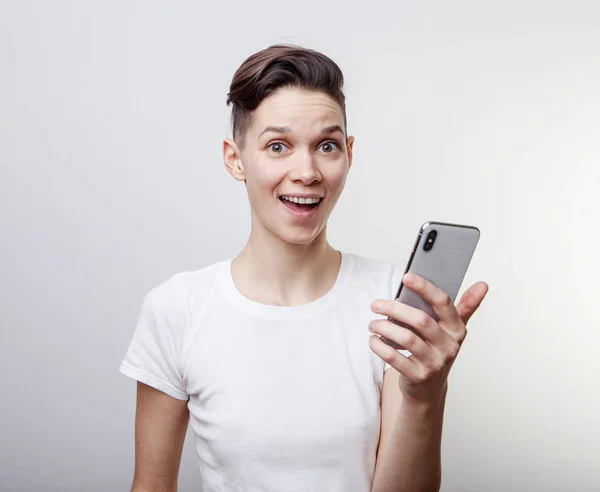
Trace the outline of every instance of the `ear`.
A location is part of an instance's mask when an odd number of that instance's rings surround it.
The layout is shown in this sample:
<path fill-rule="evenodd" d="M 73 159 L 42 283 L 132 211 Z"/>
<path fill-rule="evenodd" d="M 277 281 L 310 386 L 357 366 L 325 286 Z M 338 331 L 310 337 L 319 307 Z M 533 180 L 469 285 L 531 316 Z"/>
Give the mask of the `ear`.
<path fill-rule="evenodd" d="M 348 159 L 348 171 L 351 168 L 353 159 L 353 147 L 355 139 L 355 137 L 350 135 L 347 139 Z"/>
<path fill-rule="evenodd" d="M 237 181 L 246 181 L 244 166 L 241 157 L 241 152 L 237 144 L 231 139 L 225 139 L 223 142 L 223 153 L 224 163 L 227 170 Z"/>

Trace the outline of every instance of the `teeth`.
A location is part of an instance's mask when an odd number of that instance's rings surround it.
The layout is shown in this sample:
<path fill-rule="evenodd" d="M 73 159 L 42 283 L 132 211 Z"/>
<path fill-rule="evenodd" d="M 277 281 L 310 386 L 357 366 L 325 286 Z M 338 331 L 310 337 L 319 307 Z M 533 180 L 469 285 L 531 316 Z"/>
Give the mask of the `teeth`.
<path fill-rule="evenodd" d="M 321 201 L 321 197 L 314 198 L 294 197 L 283 196 L 280 198 L 299 204 L 315 204 Z"/>

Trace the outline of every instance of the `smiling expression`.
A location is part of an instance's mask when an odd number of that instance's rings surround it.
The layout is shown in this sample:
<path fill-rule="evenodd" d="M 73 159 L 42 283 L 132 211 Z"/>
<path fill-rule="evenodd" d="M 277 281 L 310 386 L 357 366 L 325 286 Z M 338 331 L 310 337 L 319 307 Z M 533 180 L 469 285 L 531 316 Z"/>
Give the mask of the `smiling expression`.
<path fill-rule="evenodd" d="M 338 103 L 327 94 L 294 88 L 281 88 L 263 100 L 252 114 L 252 123 L 247 131 L 242 150 L 231 140 L 224 141 L 224 155 L 227 168 L 236 179 L 245 181 L 252 212 L 253 232 L 257 226 L 289 243 L 298 244 L 309 244 L 324 232 L 328 219 L 344 187 L 347 174 L 352 162 L 353 137 L 346 138 L 344 130 L 344 116 Z"/>

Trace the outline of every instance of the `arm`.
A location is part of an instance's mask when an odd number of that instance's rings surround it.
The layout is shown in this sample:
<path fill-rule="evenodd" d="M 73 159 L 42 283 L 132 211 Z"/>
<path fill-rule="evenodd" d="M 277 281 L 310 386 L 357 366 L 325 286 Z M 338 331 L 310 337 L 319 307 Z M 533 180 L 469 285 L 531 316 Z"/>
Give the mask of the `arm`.
<path fill-rule="evenodd" d="M 179 467 L 189 419 L 189 413 L 186 401 L 173 398 L 160 391 L 138 381 L 137 388 L 136 417 L 135 424 L 135 470 L 131 492 L 177 492 Z"/>
<path fill-rule="evenodd" d="M 488 285 L 482 282 L 473 285 L 466 291 L 458 305 L 454 306 L 448 294 L 423 278 L 408 274 L 403 280 L 409 288 L 429 302 L 439 318 L 439 323 L 422 311 L 394 300 L 376 300 L 372 306 L 373 311 L 410 326 L 410 330 L 391 321 L 381 319 L 371 321 L 369 328 L 375 335 L 370 338 L 370 348 L 391 366 L 385 373 L 382 391 L 382 428 L 372 492 L 438 492 L 441 484 L 441 444 L 443 417 L 448 375 L 467 333 L 466 324 L 487 293 Z M 411 357 L 406 357 L 382 341 L 381 336 L 410 351 Z"/>
<path fill-rule="evenodd" d="M 385 371 L 382 393 L 382 426 L 374 479 L 372 488 L 372 492 L 421 491 L 438 491 L 441 485 L 441 449 L 442 429 L 445 395 L 437 405 L 412 403 L 403 397 L 398 389 L 399 374 L 393 367 Z"/>

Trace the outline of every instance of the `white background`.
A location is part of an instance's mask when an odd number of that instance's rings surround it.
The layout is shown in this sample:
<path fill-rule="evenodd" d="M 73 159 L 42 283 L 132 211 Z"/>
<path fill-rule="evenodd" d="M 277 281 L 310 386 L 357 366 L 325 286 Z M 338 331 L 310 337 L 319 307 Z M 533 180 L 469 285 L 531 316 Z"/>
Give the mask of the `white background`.
<path fill-rule="evenodd" d="M 252 53 L 280 40 L 320 50 L 338 62 L 345 74 L 350 134 L 356 135 L 355 158 L 348 184 L 329 225 L 331 243 L 337 248 L 404 264 L 422 221 L 437 220 L 478 225 L 483 235 L 462 289 L 481 278 L 490 284 L 489 296 L 470 324 L 470 333 L 451 375 L 443 445 L 444 491 L 600 491 L 600 317 L 598 313 L 600 178 L 600 3 L 592 1 L 444 1 L 388 3 L 295 2 L 103 1 L 3 1 L 0 5 L 0 371 L 0 491 L 127 491 L 132 479 L 135 383 L 116 372 L 132 333 L 143 294 L 175 272 L 196 269 L 239 252 L 249 233 L 249 212 L 244 188 L 227 174 L 222 164 L 221 141 L 230 134 L 226 95 L 233 72 Z M 192 491 L 198 474 L 189 433 L 181 467 L 180 491 Z"/>

